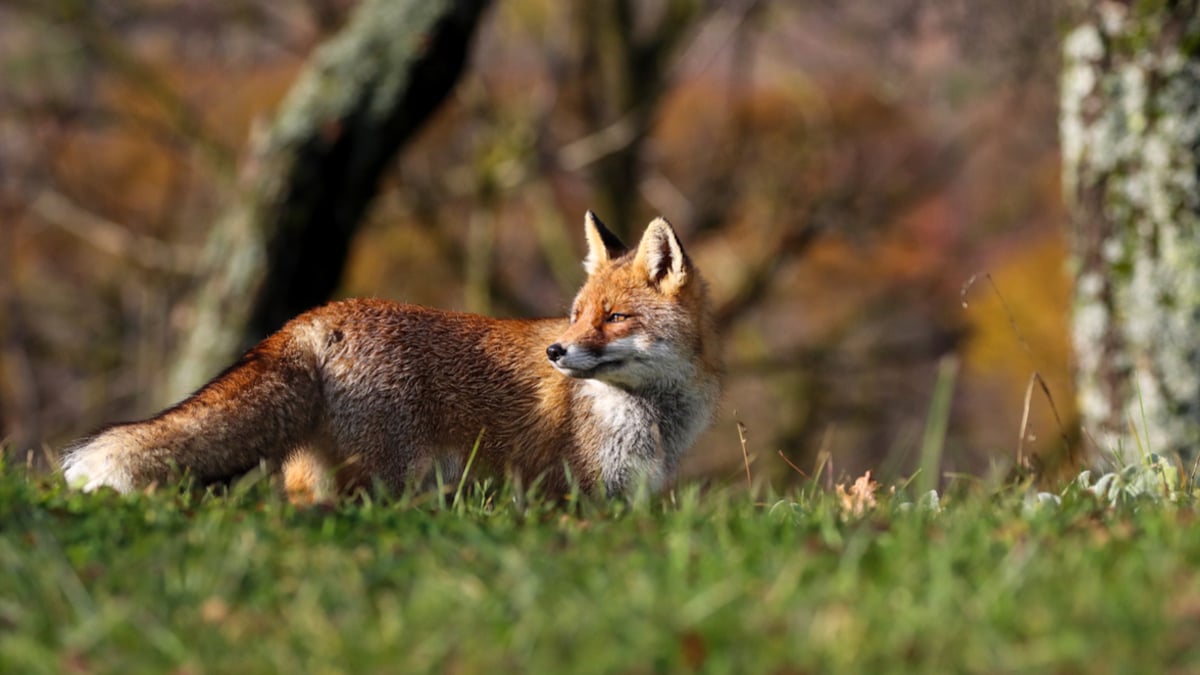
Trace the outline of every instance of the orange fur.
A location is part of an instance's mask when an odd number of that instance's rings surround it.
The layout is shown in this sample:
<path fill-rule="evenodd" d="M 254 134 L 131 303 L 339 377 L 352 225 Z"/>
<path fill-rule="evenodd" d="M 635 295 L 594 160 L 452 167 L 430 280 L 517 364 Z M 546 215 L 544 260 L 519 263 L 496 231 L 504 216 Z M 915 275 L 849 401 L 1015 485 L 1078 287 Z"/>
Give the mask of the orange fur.
<path fill-rule="evenodd" d="M 379 483 L 395 490 L 434 471 L 454 480 L 479 437 L 478 468 L 543 481 L 551 492 L 567 489 L 567 471 L 587 489 L 601 484 L 610 493 L 626 492 L 644 481 L 657 489 L 675 474 L 681 454 L 709 422 L 718 396 L 718 351 L 703 284 L 666 221 L 652 222 L 636 251 L 628 252 L 589 212 L 586 224 L 589 278 L 575 300 L 571 319 L 501 320 L 373 299 L 345 300 L 304 313 L 251 350 L 238 363 L 179 404 L 146 421 L 112 426 L 68 449 L 64 468 L 68 481 L 88 489 L 106 485 L 125 492 L 187 471 L 200 481 L 222 480 L 264 462 L 283 471 L 285 491 L 298 502 L 326 498 L 331 484 L 341 493 Z"/>

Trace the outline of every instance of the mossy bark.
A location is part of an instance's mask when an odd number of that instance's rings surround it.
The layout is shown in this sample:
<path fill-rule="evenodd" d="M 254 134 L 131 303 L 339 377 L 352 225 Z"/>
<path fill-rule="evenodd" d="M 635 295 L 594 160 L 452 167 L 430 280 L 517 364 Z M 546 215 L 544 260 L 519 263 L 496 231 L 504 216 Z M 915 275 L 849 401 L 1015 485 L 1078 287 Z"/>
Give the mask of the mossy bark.
<path fill-rule="evenodd" d="M 217 224 L 207 242 L 200 287 L 184 320 L 183 340 L 165 392 L 171 399 L 191 390 L 234 360 L 239 353 L 293 316 L 326 300 L 338 284 L 352 237 L 375 192 L 379 178 L 393 156 L 451 90 L 462 71 L 472 36 L 488 0 L 363 0 L 343 29 L 315 52 L 268 127 L 253 139 L 241 172 L 237 199 Z"/>
<path fill-rule="evenodd" d="M 1070 211 L 1075 279 L 1074 330 L 1078 399 L 1084 429 L 1102 455 L 1114 452 L 1124 462 L 1134 461 L 1142 451 L 1179 454 L 1190 463 L 1200 450 L 1200 194 L 1197 182 L 1200 159 L 1200 29 L 1196 3 L 1155 1 L 1132 3 L 1099 1 L 1079 7 L 1078 20 L 1064 38 L 1060 123 L 1065 197 Z"/>

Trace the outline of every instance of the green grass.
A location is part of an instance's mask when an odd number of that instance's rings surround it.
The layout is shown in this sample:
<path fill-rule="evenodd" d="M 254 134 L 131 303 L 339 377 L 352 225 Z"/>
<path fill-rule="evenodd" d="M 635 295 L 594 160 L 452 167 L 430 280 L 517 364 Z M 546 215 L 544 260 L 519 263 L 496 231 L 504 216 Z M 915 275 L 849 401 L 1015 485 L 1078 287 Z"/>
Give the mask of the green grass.
<path fill-rule="evenodd" d="M 11 468 L 0 471 L 0 673 L 108 672 L 595 673 L 754 672 L 1195 672 L 1200 669 L 1200 541 L 1192 497 L 1098 499 L 1078 485 L 1065 489 L 1060 504 L 1040 504 L 1023 491 L 966 491 L 931 510 L 888 496 L 863 517 L 846 517 L 837 497 L 811 489 L 756 504 L 744 491 L 681 489 L 672 496 L 634 504 L 592 501 L 558 504 L 467 486 L 462 498 L 345 503 L 335 507 L 292 508 L 261 483 L 221 496 L 169 493 L 126 497 L 68 492 L 54 479 L 30 478 Z"/>

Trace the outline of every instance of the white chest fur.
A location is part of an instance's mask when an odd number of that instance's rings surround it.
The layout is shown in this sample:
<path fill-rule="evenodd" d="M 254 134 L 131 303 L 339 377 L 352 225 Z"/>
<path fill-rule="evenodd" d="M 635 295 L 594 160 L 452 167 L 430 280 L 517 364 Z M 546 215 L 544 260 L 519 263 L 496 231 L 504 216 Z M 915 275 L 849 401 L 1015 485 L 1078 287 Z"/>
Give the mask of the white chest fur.
<path fill-rule="evenodd" d="M 676 471 L 682 454 L 708 424 L 713 409 L 703 395 L 683 389 L 657 389 L 644 392 L 632 392 L 595 380 L 587 380 L 582 388 L 584 403 L 590 407 L 602 478 L 609 493 L 624 492 L 643 483 L 652 491 L 659 490 Z"/>

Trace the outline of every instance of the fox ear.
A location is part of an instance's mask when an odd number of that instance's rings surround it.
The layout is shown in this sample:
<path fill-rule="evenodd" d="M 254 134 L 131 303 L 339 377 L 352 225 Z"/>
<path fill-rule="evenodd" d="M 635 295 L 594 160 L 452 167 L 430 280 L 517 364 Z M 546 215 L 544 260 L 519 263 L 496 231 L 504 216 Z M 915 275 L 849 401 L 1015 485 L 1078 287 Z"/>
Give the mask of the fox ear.
<path fill-rule="evenodd" d="M 687 281 L 691 267 L 690 263 L 672 226 L 664 219 L 660 217 L 650 223 L 644 233 L 638 247 L 635 262 L 645 270 L 650 281 L 664 292 L 673 292 L 681 288 Z"/>
<path fill-rule="evenodd" d="M 586 271 L 590 275 L 604 263 L 608 262 L 625 254 L 628 250 L 618 237 L 614 234 L 589 210 L 585 216 L 585 232 L 588 249 L 588 254 L 583 263 Z"/>

